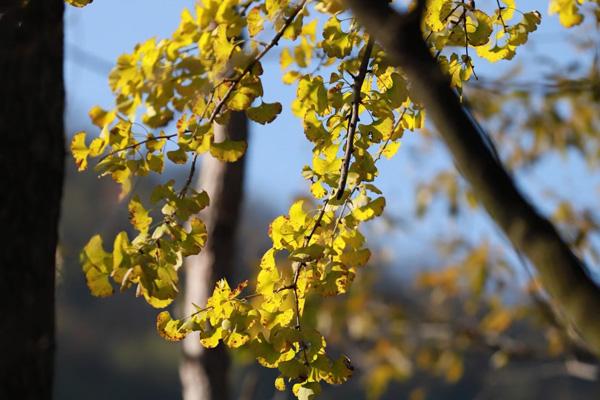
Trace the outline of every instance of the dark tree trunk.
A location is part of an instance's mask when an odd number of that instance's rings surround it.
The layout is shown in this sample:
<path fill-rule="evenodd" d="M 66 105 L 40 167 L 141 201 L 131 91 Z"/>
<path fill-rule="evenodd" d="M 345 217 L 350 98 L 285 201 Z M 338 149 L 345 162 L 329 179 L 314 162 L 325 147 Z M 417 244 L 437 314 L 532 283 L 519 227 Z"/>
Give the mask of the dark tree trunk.
<path fill-rule="evenodd" d="M 0 252 L 0 302 L 2 309 L 0 320 L 0 399 L 51 399 L 52 393 L 54 338 L 54 298 L 55 254 L 57 242 L 59 213 L 62 190 L 64 153 L 63 111 L 64 105 L 63 74 L 63 0 L 10 0 L 0 2 L 0 126 L 2 145 L 0 149 L 0 226 L 2 230 L 2 248 Z"/>
<path fill-rule="evenodd" d="M 197 190 L 206 190 L 210 197 L 210 206 L 202 212 L 200 216 L 207 226 L 208 234 L 207 244 L 200 254 L 187 259 L 185 265 L 186 276 L 185 297 L 185 316 L 195 312 L 192 304 L 205 304 L 217 279 L 226 278 L 231 285 L 231 281 L 235 256 L 235 235 L 238 224 L 240 207 L 242 201 L 245 164 L 245 157 L 234 163 L 224 163 L 207 155 L 203 161 L 197 186 Z M 208 350 L 201 347 L 198 334 L 187 336 L 183 344 L 183 357 L 180 367 L 180 373 L 183 389 L 183 400 L 226 400 L 229 396 L 227 379 L 229 367 L 229 358 L 225 348 L 221 345 L 217 348 Z M 227 138 L 237 140 L 247 140 L 248 123 L 244 113 L 232 113 L 229 123 L 223 126 L 215 124 L 215 141 L 219 142 Z"/>

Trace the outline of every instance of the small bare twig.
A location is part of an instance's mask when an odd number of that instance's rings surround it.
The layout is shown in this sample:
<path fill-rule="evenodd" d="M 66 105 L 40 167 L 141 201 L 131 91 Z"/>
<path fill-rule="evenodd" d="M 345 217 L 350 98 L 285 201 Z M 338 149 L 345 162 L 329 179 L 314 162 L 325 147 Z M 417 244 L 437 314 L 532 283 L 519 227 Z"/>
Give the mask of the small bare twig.
<path fill-rule="evenodd" d="M 508 28 L 506 24 L 502 15 L 503 10 L 507 8 L 503 6 L 501 6 L 500 1 L 501 0 L 496 0 L 498 8 L 498 18 L 500 21 L 503 27 L 503 29 L 505 33 L 508 32 Z"/>
<path fill-rule="evenodd" d="M 353 87 L 354 95 L 351 114 L 348 125 L 347 140 L 344 158 L 340 175 L 337 191 L 335 196 L 338 200 L 341 199 L 344 193 L 350 165 L 350 162 L 354 148 L 354 139 L 359 119 L 359 107 L 362 99 L 361 90 L 368 71 L 368 66 L 374 43 L 374 39 L 370 36 L 365 48 L 358 75 L 354 79 Z"/>

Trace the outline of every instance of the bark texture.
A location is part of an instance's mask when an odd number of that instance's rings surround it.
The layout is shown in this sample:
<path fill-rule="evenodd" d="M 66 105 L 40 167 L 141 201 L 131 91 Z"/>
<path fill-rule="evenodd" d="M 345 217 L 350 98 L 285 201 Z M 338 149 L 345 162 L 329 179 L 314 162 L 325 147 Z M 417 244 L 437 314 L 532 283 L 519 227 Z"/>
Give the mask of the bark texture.
<path fill-rule="evenodd" d="M 52 398 L 54 339 L 54 300 L 55 254 L 58 236 L 58 226 L 63 177 L 64 147 L 63 115 L 64 101 L 63 78 L 63 0 L 13 0 L 0 3 L 0 121 L 2 144 L 0 148 L 0 225 L 3 231 L 0 255 L 0 303 L 3 311 L 0 320 L 0 399 L 14 398 L 43 400 Z"/>
<path fill-rule="evenodd" d="M 225 163 L 207 155 L 203 160 L 197 185 L 197 190 L 206 190 L 210 198 L 210 206 L 201 212 L 200 216 L 207 226 L 208 234 L 207 244 L 200 254 L 186 259 L 185 266 L 186 277 L 185 292 L 185 316 L 195 311 L 191 303 L 203 305 L 212 292 L 215 283 L 218 279 L 225 278 L 231 283 L 235 253 L 235 235 L 239 220 L 242 200 L 245 165 L 245 156 L 235 163 Z M 230 361 L 226 349 L 222 346 L 212 349 L 205 349 L 200 345 L 198 333 L 187 336 L 183 343 L 183 357 L 180 367 L 180 373 L 184 400 L 225 400 L 229 398 L 229 392 L 227 379 Z M 233 113 L 227 125 L 215 125 L 215 141 L 219 142 L 227 138 L 235 140 L 247 140 L 248 124 L 245 113 Z"/>
<path fill-rule="evenodd" d="M 586 266 L 577 258 L 549 220 L 542 216 L 522 194 L 516 186 L 514 181 L 486 143 L 484 137 L 462 106 L 455 92 L 450 88 L 449 79 L 444 75 L 427 47 L 420 30 L 420 23 L 425 2 L 421 0 L 415 10 L 405 15 L 400 15 L 388 5 L 386 1 L 346 0 L 352 11 L 370 34 L 378 40 L 394 63 L 406 73 L 414 94 L 424 105 L 429 116 L 434 123 L 453 156 L 456 165 L 490 215 L 501 228 L 516 248 L 523 252 L 534 265 L 544 288 L 562 309 L 566 318 L 577 330 L 593 352 L 600 357 L 600 289 L 590 277 Z"/>

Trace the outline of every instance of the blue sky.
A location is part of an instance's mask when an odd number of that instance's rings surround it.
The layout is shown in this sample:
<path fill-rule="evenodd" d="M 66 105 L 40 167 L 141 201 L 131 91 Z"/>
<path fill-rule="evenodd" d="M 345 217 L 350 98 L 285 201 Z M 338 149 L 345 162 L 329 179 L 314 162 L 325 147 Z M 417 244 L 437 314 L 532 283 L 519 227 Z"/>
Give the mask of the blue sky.
<path fill-rule="evenodd" d="M 85 9 L 68 8 L 65 18 L 66 26 L 66 56 L 65 73 L 67 92 L 67 126 L 71 131 L 82 127 L 87 121 L 87 110 L 96 104 L 111 108 L 113 99 L 108 87 L 106 75 L 109 68 L 102 60 L 113 62 L 122 53 L 131 51 L 135 44 L 151 37 L 167 37 L 177 27 L 182 8 L 194 5 L 192 0 L 97 0 Z M 280 101 L 284 106 L 284 113 L 273 123 L 267 126 L 253 125 L 249 147 L 247 190 L 248 196 L 266 203 L 280 213 L 284 213 L 294 196 L 305 193 L 308 188 L 300 173 L 303 165 L 309 162 L 311 146 L 304 136 L 300 121 L 292 116 L 288 108 L 295 93 L 295 87 L 281 84 L 277 53 L 266 58 L 263 63 L 266 72 L 264 80 L 266 101 Z M 394 159 L 381 161 L 379 185 L 384 191 L 388 199 L 387 215 L 402 217 L 412 215 L 414 182 L 422 180 L 424 175 L 431 175 L 436 169 L 451 166 L 451 161 L 444 149 L 435 147 L 422 152 L 423 144 L 416 133 L 408 133 L 398 154 Z M 597 198 L 598 175 L 574 158 L 566 160 L 559 157 L 551 157 L 541 165 L 519 177 L 529 194 L 548 212 L 551 205 L 540 196 L 544 188 L 553 187 L 560 193 L 577 193 L 579 204 L 594 204 Z M 567 63 L 579 56 L 563 43 L 566 32 L 559 26 L 555 17 L 548 17 L 546 12 L 547 2 L 536 2 L 543 15 L 542 28 L 534 34 L 532 42 L 510 63 L 491 64 L 477 60 L 476 69 L 480 76 L 496 76 L 515 63 L 522 63 L 524 70 L 523 79 L 536 80 L 549 65 L 536 59 L 536 55 L 546 55 L 562 64 Z M 410 232 L 400 230 L 381 242 L 393 247 L 402 247 L 409 257 L 419 258 L 427 249 L 429 240 L 467 229 L 473 237 L 481 235 L 497 236 L 497 232 L 485 215 L 469 215 L 466 220 L 438 222 L 445 217 L 441 207 L 439 212 L 413 227 Z M 94 55 L 98 60 L 87 58 L 81 51 Z M 521 0 L 522 6 L 530 6 L 532 2 Z"/>

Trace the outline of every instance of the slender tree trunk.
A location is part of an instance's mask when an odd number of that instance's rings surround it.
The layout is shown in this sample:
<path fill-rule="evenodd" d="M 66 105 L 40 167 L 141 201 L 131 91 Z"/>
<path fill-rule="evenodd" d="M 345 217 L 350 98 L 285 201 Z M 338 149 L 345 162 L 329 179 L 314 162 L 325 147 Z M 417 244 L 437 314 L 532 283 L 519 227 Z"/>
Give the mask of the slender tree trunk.
<path fill-rule="evenodd" d="M 600 357 L 600 289 L 589 275 L 588 269 L 563 240 L 551 222 L 537 212 L 535 208 L 522 194 L 511 177 L 493 153 L 484 139 L 485 133 L 480 131 L 472 119 L 464 110 L 455 92 L 450 89 L 449 80 L 442 72 L 423 39 L 420 26 L 425 0 L 419 0 L 416 10 L 401 16 L 384 1 L 345 0 L 359 20 L 384 48 L 394 64 L 402 68 L 411 83 L 413 92 L 423 103 L 428 113 L 453 156 L 456 165 L 494 221 L 499 225 L 515 247 L 524 253 L 533 263 L 544 288 L 561 307 L 567 320 L 573 325 L 594 353 Z"/>
<path fill-rule="evenodd" d="M 10 0 L 0 2 L 0 128 L 2 143 L 0 150 L 0 226 L 2 230 L 2 249 L 0 253 L 0 302 L 2 309 L 0 320 L 0 399 L 51 399 L 52 393 L 54 338 L 54 294 L 55 256 L 63 178 L 64 147 L 63 114 L 64 102 L 63 79 L 63 0 Z"/>
<path fill-rule="evenodd" d="M 185 266 L 186 275 L 185 298 L 185 314 L 189 316 L 194 310 L 192 304 L 204 304 L 211 293 L 217 279 L 227 278 L 230 282 L 235 258 L 235 234 L 239 219 L 240 207 L 242 201 L 245 164 L 245 157 L 234 163 L 225 163 L 207 155 L 203 160 L 198 183 L 198 189 L 206 190 L 210 197 L 210 206 L 199 215 L 207 225 L 208 235 L 207 245 L 199 255 L 187 258 Z M 229 357 L 223 346 L 208 350 L 201 347 L 198 334 L 187 336 L 183 343 L 183 357 L 180 367 L 180 375 L 182 383 L 184 400 L 226 400 L 229 394 L 227 380 L 229 365 Z M 229 123 L 225 125 L 215 125 L 215 141 L 220 141 L 226 138 L 237 140 L 247 140 L 248 124 L 244 113 L 232 113 Z"/>

